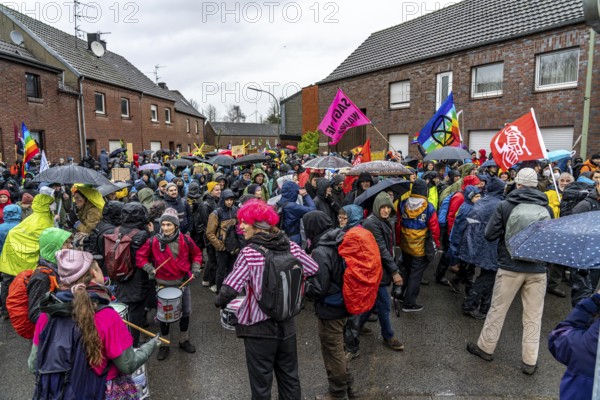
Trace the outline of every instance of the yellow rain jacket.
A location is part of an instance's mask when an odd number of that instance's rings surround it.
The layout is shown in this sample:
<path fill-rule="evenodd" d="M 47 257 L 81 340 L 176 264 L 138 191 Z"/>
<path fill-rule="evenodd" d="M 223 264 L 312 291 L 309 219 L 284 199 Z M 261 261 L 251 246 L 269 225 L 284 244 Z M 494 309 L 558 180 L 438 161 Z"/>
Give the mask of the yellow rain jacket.
<path fill-rule="evenodd" d="M 5 242 L 0 260 L 0 272 L 15 276 L 25 270 L 30 270 L 36 268 L 39 258 L 39 237 L 44 230 L 53 226 L 53 216 L 49 206 L 55 201 L 53 197 L 43 194 L 39 194 L 34 197 L 32 205 L 33 214 L 9 231 Z"/>

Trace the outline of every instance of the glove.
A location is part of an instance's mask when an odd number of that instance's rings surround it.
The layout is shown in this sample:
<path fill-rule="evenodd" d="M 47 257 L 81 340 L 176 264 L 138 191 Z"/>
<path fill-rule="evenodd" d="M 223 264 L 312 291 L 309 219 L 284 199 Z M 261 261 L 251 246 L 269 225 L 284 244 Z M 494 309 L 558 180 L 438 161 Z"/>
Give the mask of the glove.
<path fill-rule="evenodd" d="M 154 280 L 155 278 L 156 273 L 155 269 L 152 264 L 147 264 L 142 267 L 142 269 L 149 274 L 149 279 Z"/>
<path fill-rule="evenodd" d="M 160 334 L 157 334 L 144 345 L 152 346 L 153 349 L 160 347 L 160 345 L 163 343 L 159 340 L 160 338 Z"/>
<path fill-rule="evenodd" d="M 200 277 L 201 271 L 200 265 L 194 263 L 192 266 L 192 273 L 195 279 Z"/>
<path fill-rule="evenodd" d="M 392 297 L 399 300 L 403 299 L 403 292 L 402 287 L 397 285 L 393 285 L 392 290 Z"/>

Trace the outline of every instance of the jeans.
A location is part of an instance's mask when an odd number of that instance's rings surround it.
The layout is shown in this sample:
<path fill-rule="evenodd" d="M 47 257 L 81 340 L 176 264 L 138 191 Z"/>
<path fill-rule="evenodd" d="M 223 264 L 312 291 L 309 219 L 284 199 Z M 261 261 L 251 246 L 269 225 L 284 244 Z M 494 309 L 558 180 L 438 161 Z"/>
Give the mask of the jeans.
<path fill-rule="evenodd" d="M 416 300 L 420 291 L 421 281 L 429 262 L 425 256 L 419 257 L 413 256 L 403 252 L 403 260 L 405 268 L 405 281 L 403 286 L 404 300 L 404 306 L 416 306 Z"/>
<path fill-rule="evenodd" d="M 364 326 L 364 325 L 374 309 L 377 309 L 379 322 L 381 329 L 381 334 L 384 339 L 391 339 L 394 335 L 390 320 L 391 303 L 390 302 L 390 295 L 386 286 L 380 286 L 378 292 L 374 308 L 368 311 L 360 316 L 360 327 Z"/>

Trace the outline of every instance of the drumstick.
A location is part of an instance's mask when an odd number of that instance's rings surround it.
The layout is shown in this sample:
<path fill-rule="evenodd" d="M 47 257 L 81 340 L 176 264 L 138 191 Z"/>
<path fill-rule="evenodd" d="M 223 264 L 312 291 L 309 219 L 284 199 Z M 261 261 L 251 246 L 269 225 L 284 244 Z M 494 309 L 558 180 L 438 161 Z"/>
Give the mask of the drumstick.
<path fill-rule="evenodd" d="M 192 280 L 194 279 L 194 275 L 193 275 L 178 288 L 181 289 L 186 285 Z"/>
<path fill-rule="evenodd" d="M 156 268 L 154 272 L 158 271 L 161 268 L 169 261 L 172 259 L 170 257 L 162 263 L 158 268 Z"/>
<path fill-rule="evenodd" d="M 147 335 L 153 337 L 157 335 L 140 327 L 124 319 L 123 318 L 123 322 L 127 325 Z M 170 345 L 170 341 L 161 337 L 157 338 L 163 343 L 169 345 Z"/>

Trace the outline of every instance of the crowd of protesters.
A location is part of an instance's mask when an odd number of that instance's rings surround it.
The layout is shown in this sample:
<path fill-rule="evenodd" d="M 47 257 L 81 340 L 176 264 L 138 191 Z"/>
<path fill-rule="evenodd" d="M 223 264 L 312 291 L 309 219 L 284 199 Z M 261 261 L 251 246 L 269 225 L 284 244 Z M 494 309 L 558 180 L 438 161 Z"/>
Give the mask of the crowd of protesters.
<path fill-rule="evenodd" d="M 290 253 L 301 262 L 307 282 L 306 296 L 314 303 L 329 389 L 321 399 L 344 399 L 356 395 L 348 363 L 359 355 L 359 337 L 373 334 L 366 321 L 379 321 L 383 346 L 401 352 L 405 345 L 390 324 L 391 299 L 407 314 L 427 309 L 419 300 L 420 286 L 429 284 L 423 273 L 432 267 L 436 283 L 464 296 L 462 311 L 467 317 L 485 321 L 478 341 L 467 345 L 468 352 L 491 362 L 508 309 L 520 289 L 523 305 L 523 330 L 533 324 L 538 335 L 522 343 L 522 372 L 529 375 L 536 372 L 545 293 L 565 298 L 568 294 L 559 288 L 564 280 L 571 286 L 570 296 L 577 315 L 580 330 L 589 328 L 600 304 L 595 293 L 600 274 L 553 265 L 512 259 L 506 244 L 514 228 L 510 223 L 518 211 L 525 221 L 532 212 L 516 206 L 526 203 L 536 208 L 536 220 L 600 210 L 600 154 L 585 160 L 570 157 L 557 162 L 529 161 L 502 172 L 484 150 L 477 151 L 471 159 L 424 162 L 389 153 L 386 158 L 409 166 L 411 189 L 402 195 L 390 190 L 375 194 L 373 202 L 355 205 L 356 198 L 385 178 L 364 173 L 352 182 L 339 171 L 305 169 L 303 164 L 315 155 L 276 152 L 269 161 L 236 167 L 204 164 L 172 168 L 165 161 L 178 155 L 139 153 L 128 163 L 124 153 L 112 160 L 104 150 L 97 161 L 87 155 L 79 164 L 111 179 L 112 167 L 129 168 L 130 180 L 108 194 L 86 184 L 32 183 L 33 173 L 21 179 L 20 166 L 4 169 L 0 183 L 0 255 L 2 317 L 18 324 L 11 312 L 10 294 L 23 271 L 34 271 L 26 280 L 27 318 L 34 329 L 29 368 L 40 377 L 52 364 L 52 354 L 64 340 L 64 333 L 78 326 L 84 360 L 102 381 L 75 390 L 104 392 L 107 398 L 136 398 L 135 388 L 126 377 L 146 362 L 156 347 L 158 361 L 168 359 L 170 348 L 154 338 L 145 342 L 138 331 L 129 332 L 116 311 L 106 305 L 116 300 L 127 305 L 129 322 L 147 328 L 156 304 L 156 287 L 181 287 L 188 279 L 199 278 L 204 289 L 215 293 L 215 304 L 222 309 L 240 294 L 246 295 L 237 313 L 236 333 L 244 339 L 252 399 L 269 399 L 274 370 L 281 398 L 301 399 L 295 321 L 274 322 L 260 307 L 261 281 L 267 258 L 265 251 Z M 331 302 L 343 293 L 343 258 L 336 249 L 349 229 L 358 226 L 371 233 L 380 258 L 381 278 L 372 309 L 358 315 L 351 315 L 342 302 Z M 596 345 L 577 345 L 553 332 L 550 348 L 559 360 L 571 366 L 581 356 L 590 366 L 585 370 L 569 367 L 560 394 L 575 396 L 590 387 Z M 105 237 L 116 232 L 130 237 L 133 272 L 126 280 L 107 283 Z M 189 332 L 193 293 L 188 285 L 184 288 L 177 346 L 184 352 L 195 353 L 194 332 Z M 50 398 L 51 392 L 38 380 L 35 398 Z M 160 322 L 160 336 L 170 338 L 170 323 Z M 139 169 L 150 162 L 162 165 L 156 170 Z M 70 165 L 74 160 L 59 159 L 56 165 Z M 339 154 L 351 162 L 353 154 Z M 566 331 L 567 321 L 556 329 Z M 579 188 L 575 196 L 569 188 Z"/>

